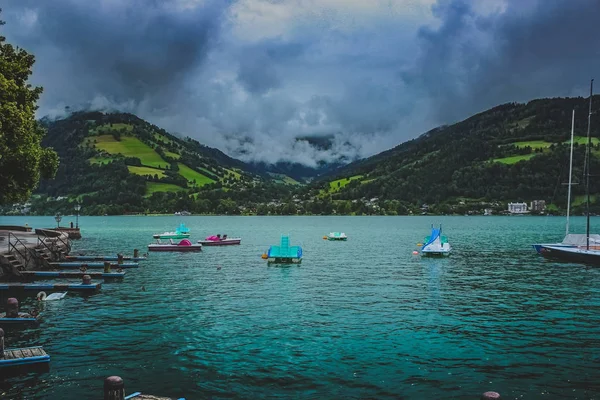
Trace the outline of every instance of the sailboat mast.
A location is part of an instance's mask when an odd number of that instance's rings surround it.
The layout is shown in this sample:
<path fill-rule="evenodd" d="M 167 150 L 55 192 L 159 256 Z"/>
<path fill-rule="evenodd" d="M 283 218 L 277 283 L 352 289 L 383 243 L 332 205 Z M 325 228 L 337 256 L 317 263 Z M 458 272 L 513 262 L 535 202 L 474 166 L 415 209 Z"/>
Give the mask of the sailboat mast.
<path fill-rule="evenodd" d="M 572 115 L 571 141 L 570 156 L 570 165 L 569 172 L 568 191 L 567 207 L 566 224 L 566 235 L 570 234 L 569 233 L 569 228 L 570 206 L 571 198 L 572 176 L 573 154 L 574 130 L 575 115 L 575 111 L 573 108 Z"/>
<path fill-rule="evenodd" d="M 593 84 L 594 79 L 592 79 L 590 85 L 590 89 L 589 110 L 588 117 L 587 138 L 588 140 L 586 154 L 586 213 L 587 217 L 586 224 L 586 249 L 589 250 L 590 221 L 590 214 L 589 210 L 590 198 L 589 190 L 590 170 L 590 162 L 591 140 L 590 131 L 592 110 L 592 106 Z"/>

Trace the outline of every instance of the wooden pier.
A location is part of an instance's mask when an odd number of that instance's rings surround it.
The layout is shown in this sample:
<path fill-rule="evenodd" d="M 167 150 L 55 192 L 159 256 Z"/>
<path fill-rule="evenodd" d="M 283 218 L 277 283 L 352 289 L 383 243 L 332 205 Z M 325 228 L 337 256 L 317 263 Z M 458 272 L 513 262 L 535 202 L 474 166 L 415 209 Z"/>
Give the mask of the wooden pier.
<path fill-rule="evenodd" d="M 67 261 L 118 261 L 120 257 L 116 256 L 96 256 L 74 255 L 65 256 Z M 143 261 L 147 259 L 147 257 L 130 257 L 124 256 L 121 260 L 128 261 Z"/>
<path fill-rule="evenodd" d="M 49 370 L 50 356 L 41 347 L 34 347 L 15 349 L 5 349 L 3 355 L 0 359 L 0 375 L 4 377 L 15 376 L 32 372 L 48 372 Z"/>
<path fill-rule="evenodd" d="M 71 268 L 75 269 L 84 268 L 84 267 L 90 269 L 90 268 L 97 269 L 104 268 L 104 262 L 50 262 L 49 265 L 54 268 Z M 140 264 L 136 263 L 123 263 L 121 264 L 111 263 L 110 266 L 115 269 L 122 268 L 138 268 Z"/>
<path fill-rule="evenodd" d="M 41 346 L 36 347 L 9 349 L 4 349 L 4 332 L 0 327 L 0 377 L 5 378 L 33 372 L 49 372 L 50 356 L 45 352 Z"/>
<path fill-rule="evenodd" d="M 5 313 L 0 313 L 0 326 L 7 327 L 24 327 L 39 326 L 39 320 L 38 316 L 34 316 L 30 314 L 24 313 L 19 313 L 19 316 L 14 318 L 7 318 Z"/>
<path fill-rule="evenodd" d="M 15 293 L 33 291 L 39 292 L 40 291 L 76 291 L 84 293 L 95 293 L 101 290 L 101 283 L 75 284 L 61 284 L 59 283 L 55 284 L 33 283 L 0 283 L 0 292 L 17 292 Z"/>
<path fill-rule="evenodd" d="M 105 281 L 114 280 L 123 280 L 126 272 L 103 272 L 89 271 L 85 272 L 79 271 L 22 271 L 21 276 L 30 282 L 39 279 L 71 278 L 77 278 L 81 279 L 85 275 L 89 275 L 93 279 L 104 279 Z"/>

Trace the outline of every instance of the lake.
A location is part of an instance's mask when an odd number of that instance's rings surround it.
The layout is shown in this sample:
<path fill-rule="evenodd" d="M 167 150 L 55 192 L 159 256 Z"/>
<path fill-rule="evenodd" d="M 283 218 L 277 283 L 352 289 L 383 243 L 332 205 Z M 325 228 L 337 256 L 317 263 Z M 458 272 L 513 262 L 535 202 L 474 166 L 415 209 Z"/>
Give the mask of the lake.
<path fill-rule="evenodd" d="M 118 216 L 114 217 L 80 217 L 83 239 L 74 243 L 73 252 L 96 254 L 132 253 L 135 247 L 144 252 L 154 233 L 174 230 L 181 221 L 191 229 L 193 241 L 218 233 L 242 237 L 242 246 L 206 247 L 201 254 L 154 253 L 136 270 L 129 270 L 123 283 L 104 283 L 100 294 L 86 297 L 72 293 L 63 300 L 38 305 L 35 299 L 22 299 L 22 308 L 43 307 L 41 327 L 7 335 L 7 347 L 42 345 L 51 356 L 51 373 L 17 378 L 1 384 L 5 398 L 66 399 L 101 398 L 104 377 L 117 374 L 125 380 L 126 390 L 191 399 L 246 398 L 324 398 L 433 399 L 477 398 L 487 390 L 499 391 L 504 398 L 587 399 L 600 396 L 600 269 L 547 261 L 535 254 L 531 243 L 560 241 L 564 235 L 564 217 L 434 217 L 304 217 Z M 292 243 L 303 245 L 304 257 L 301 266 L 269 267 L 260 255 L 288 232 Z M 454 252 L 448 259 L 427 259 L 411 254 L 429 233 L 431 224 L 442 224 Z M 55 225 L 53 217 L 0 217 L 0 223 L 46 227 Z M 321 238 L 331 231 L 347 232 L 348 242 L 329 242 Z M 585 219 L 579 216 L 571 221 L 572 232 L 585 232 Z M 64 226 L 76 217 L 63 217 Z M 593 218 L 592 224 L 599 227 L 600 218 Z"/>

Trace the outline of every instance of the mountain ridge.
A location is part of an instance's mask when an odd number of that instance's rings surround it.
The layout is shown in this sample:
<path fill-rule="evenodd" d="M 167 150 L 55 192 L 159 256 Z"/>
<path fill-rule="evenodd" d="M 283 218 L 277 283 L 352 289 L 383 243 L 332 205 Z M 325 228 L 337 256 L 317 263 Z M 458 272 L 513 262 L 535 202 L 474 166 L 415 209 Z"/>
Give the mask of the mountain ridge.
<path fill-rule="evenodd" d="M 209 148 L 192 139 L 177 137 L 131 114 L 86 113 L 46 124 L 49 133 L 43 143 L 56 147 L 62 160 L 56 180 L 41 183 L 36 195 L 54 197 L 70 196 L 69 201 L 82 201 L 89 213 L 164 212 L 187 210 L 199 213 L 236 214 L 412 214 L 425 212 L 443 214 L 482 213 L 486 207 L 500 213 L 506 209 L 506 202 L 544 200 L 550 213 L 564 212 L 567 188 L 561 182 L 567 182 L 571 112 L 576 109 L 574 165 L 574 181 L 582 181 L 588 99 L 580 98 L 535 99 L 527 103 L 506 103 L 474 115 L 454 124 L 437 127 L 419 136 L 373 156 L 336 168 L 325 166 L 320 176 L 305 185 L 286 174 L 288 165 L 272 166 L 273 172 L 233 159 L 217 149 Z M 600 96 L 595 95 L 591 131 L 593 139 L 591 169 L 600 170 Z M 582 213 L 583 185 L 573 187 L 574 213 Z M 591 186 L 593 212 L 600 212 L 595 200 L 600 191 L 600 183 L 593 180 Z M 62 205 L 49 206 L 44 203 L 38 210 L 58 210 Z"/>
<path fill-rule="evenodd" d="M 568 154 L 572 110 L 576 109 L 575 132 L 577 139 L 574 164 L 574 176 L 582 174 L 584 146 L 587 123 L 589 98 L 564 98 L 534 99 L 527 103 L 506 103 L 481 112 L 454 124 L 437 127 L 381 153 L 349 164 L 331 172 L 314 183 L 310 190 L 324 190 L 336 201 L 376 198 L 404 202 L 407 208 L 409 205 L 449 203 L 455 205 L 466 200 L 489 202 L 526 201 L 540 199 L 563 206 L 562 196 L 566 199 L 566 189 L 555 185 L 558 178 L 566 181 Z M 593 144 L 592 168 L 599 171 L 600 96 L 596 95 L 593 102 L 591 133 Z M 333 182 L 341 182 L 340 188 L 333 193 L 327 188 Z M 592 193 L 600 193 L 600 185 L 593 181 L 591 188 Z M 583 184 L 573 189 L 575 195 L 583 195 Z M 440 212 L 453 212 L 452 207 L 444 207 Z"/>

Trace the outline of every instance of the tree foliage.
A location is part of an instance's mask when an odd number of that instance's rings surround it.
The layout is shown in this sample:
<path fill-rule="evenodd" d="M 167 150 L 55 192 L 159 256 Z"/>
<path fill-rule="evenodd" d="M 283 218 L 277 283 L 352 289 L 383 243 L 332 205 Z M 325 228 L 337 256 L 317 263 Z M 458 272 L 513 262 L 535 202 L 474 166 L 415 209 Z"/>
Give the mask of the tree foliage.
<path fill-rule="evenodd" d="M 0 204 L 26 200 L 37 185 L 41 177 L 48 178 L 55 174 L 59 162 L 57 154 L 51 149 L 41 147 L 41 141 L 45 133 L 35 120 L 36 103 L 42 91 L 42 87 L 32 87 L 27 81 L 32 72 L 32 67 L 34 63 L 34 56 L 22 49 L 16 48 L 6 42 L 6 38 L 0 35 Z"/>

